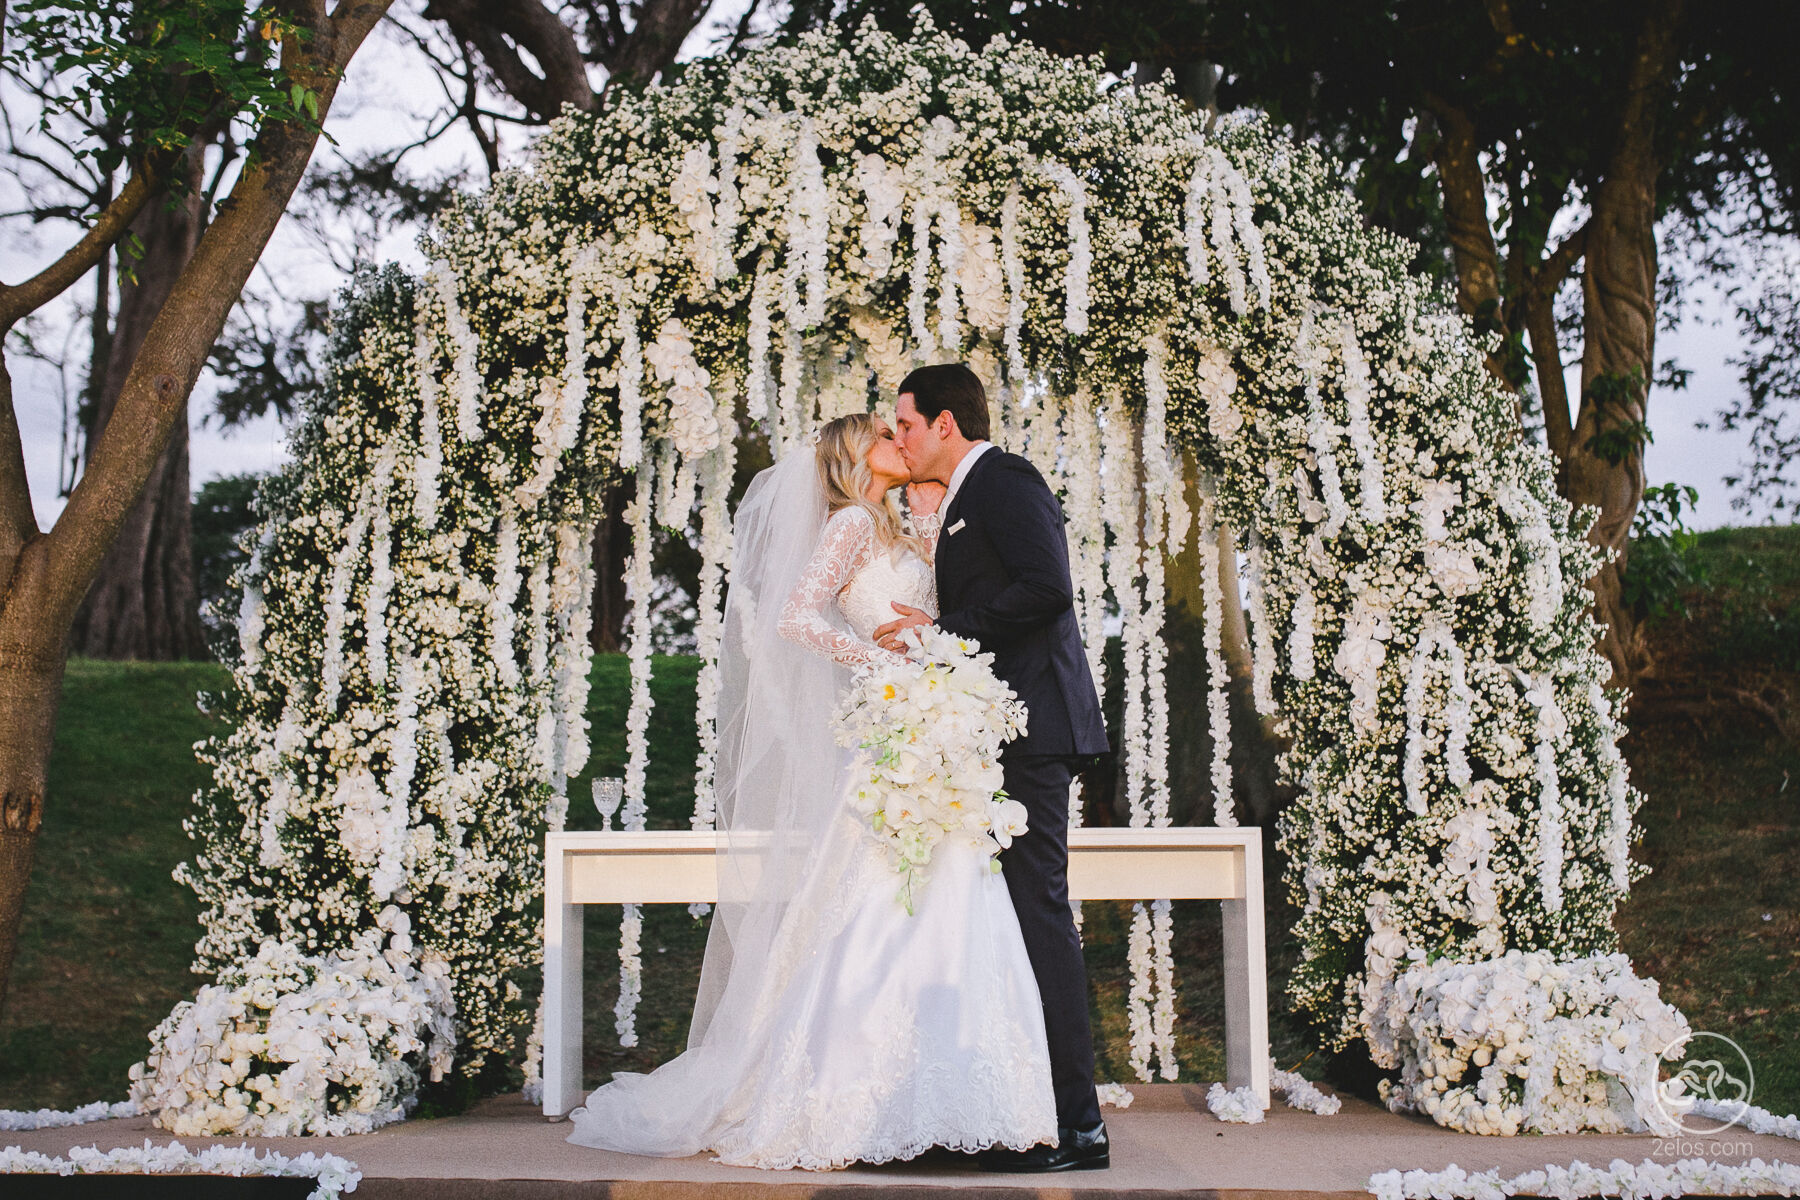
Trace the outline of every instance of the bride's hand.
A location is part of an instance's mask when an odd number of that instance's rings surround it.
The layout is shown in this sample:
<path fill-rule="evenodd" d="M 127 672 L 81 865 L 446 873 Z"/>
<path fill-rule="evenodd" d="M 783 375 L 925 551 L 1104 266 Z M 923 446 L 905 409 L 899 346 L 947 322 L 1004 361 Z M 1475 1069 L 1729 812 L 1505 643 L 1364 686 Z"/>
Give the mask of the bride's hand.
<path fill-rule="evenodd" d="M 948 489 L 945 485 L 933 479 L 908 483 L 906 490 L 908 508 L 916 516 L 929 516 L 936 513 L 943 501 Z"/>

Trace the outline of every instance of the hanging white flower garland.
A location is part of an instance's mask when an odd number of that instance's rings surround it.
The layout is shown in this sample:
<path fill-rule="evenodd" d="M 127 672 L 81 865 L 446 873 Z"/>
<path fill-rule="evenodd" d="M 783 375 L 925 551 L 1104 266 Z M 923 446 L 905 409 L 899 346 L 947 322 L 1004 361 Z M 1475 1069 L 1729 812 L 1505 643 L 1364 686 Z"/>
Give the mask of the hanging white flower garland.
<path fill-rule="evenodd" d="M 1041 165 L 1040 169 L 1062 192 L 1068 207 L 1067 224 L 1068 259 L 1064 275 L 1065 311 L 1063 326 L 1072 335 L 1083 336 L 1089 328 L 1089 277 L 1092 267 L 1091 228 L 1086 215 L 1087 195 L 1085 183 L 1066 164 L 1050 162 Z"/>
<path fill-rule="evenodd" d="M 1546 671 L 1529 679 L 1524 698 L 1537 708 L 1535 762 L 1536 781 L 1540 789 L 1537 829 L 1539 884 L 1544 907 L 1552 913 L 1561 909 L 1563 901 L 1564 836 L 1566 831 L 1561 795 L 1560 773 L 1555 756 L 1555 743 L 1567 730 L 1567 722 L 1557 701 L 1553 676 Z"/>
<path fill-rule="evenodd" d="M 1467 683 L 1465 657 L 1447 620 L 1435 615 L 1427 621 L 1410 662 L 1406 694 L 1407 732 L 1403 777 L 1408 808 L 1416 815 L 1423 815 L 1427 809 L 1425 772 L 1427 695 L 1427 675 L 1435 658 L 1442 654 L 1446 663 L 1448 701 L 1443 707 L 1443 748 L 1445 777 L 1458 791 L 1469 787 L 1471 776 L 1467 753 L 1474 694 Z"/>
<path fill-rule="evenodd" d="M 1277 667 L 1271 622 L 1265 586 L 1266 556 L 1260 535 L 1251 530 L 1246 550 L 1245 596 L 1252 654 L 1252 701 L 1257 712 L 1264 716 L 1274 715 L 1276 709 L 1273 687 Z"/>
<path fill-rule="evenodd" d="M 741 199 L 737 184 L 737 164 L 745 116 L 744 110 L 739 105 L 731 105 L 725 112 L 721 123 L 716 129 L 718 161 L 717 188 L 718 199 L 714 209 L 714 243 L 719 257 L 712 273 L 715 281 L 731 279 L 737 275 L 735 244 L 742 216 Z"/>
<path fill-rule="evenodd" d="M 619 341 L 618 385 L 620 413 L 620 465 L 628 470 L 636 467 L 644 460 L 642 383 L 644 376 L 644 361 L 634 302 L 626 286 L 621 282 L 616 293 L 618 304 L 616 333 Z"/>
<path fill-rule="evenodd" d="M 414 353 L 415 382 L 420 402 L 420 448 L 413 465 L 414 517 L 424 529 L 431 530 L 437 526 L 440 478 L 444 463 L 440 429 L 439 390 L 435 372 L 434 355 L 421 312 Z"/>
<path fill-rule="evenodd" d="M 1210 482 L 1203 496 L 1198 545 L 1203 596 L 1203 641 L 1208 680 L 1208 732 L 1213 746 L 1210 768 L 1214 823 L 1223 827 L 1236 827 L 1232 774 L 1230 767 L 1231 742 L 1228 671 L 1223 654 L 1223 599 L 1220 539 Z"/>
<path fill-rule="evenodd" d="M 362 554 L 363 542 L 372 519 L 370 509 L 375 491 L 375 481 L 372 476 L 364 481 L 358 500 L 356 513 L 345 528 L 344 542 L 335 558 L 324 604 L 326 618 L 320 668 L 320 708 L 327 712 L 336 712 L 346 665 L 344 655 L 344 636 L 355 569 Z"/>
<path fill-rule="evenodd" d="M 1017 183 L 1010 186 L 1002 203 L 1000 232 L 1002 268 L 1005 276 L 1008 298 L 1003 343 L 1007 357 L 1007 378 L 1015 388 L 1023 385 L 1028 376 L 1022 349 L 1022 330 L 1027 308 L 1023 259 L 1019 243 L 1019 212 L 1022 201 Z"/>
<path fill-rule="evenodd" d="M 447 260 L 439 259 L 433 265 L 429 275 L 443 309 L 453 359 L 452 376 L 458 435 L 466 442 L 480 441 L 483 435 L 480 412 L 484 391 L 478 365 L 478 339 L 470 327 L 459 303 L 455 270 Z"/>

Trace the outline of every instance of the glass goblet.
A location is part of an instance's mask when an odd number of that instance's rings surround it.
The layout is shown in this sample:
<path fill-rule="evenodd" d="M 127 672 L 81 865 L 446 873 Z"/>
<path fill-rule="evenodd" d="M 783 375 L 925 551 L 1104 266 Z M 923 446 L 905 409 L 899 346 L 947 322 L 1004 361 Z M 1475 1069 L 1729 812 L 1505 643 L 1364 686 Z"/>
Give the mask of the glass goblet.
<path fill-rule="evenodd" d="M 592 798 L 596 808 L 602 817 L 602 828 L 611 829 L 614 815 L 619 809 L 622 803 L 624 794 L 624 782 L 622 778 L 614 777 L 603 777 L 592 780 Z"/>

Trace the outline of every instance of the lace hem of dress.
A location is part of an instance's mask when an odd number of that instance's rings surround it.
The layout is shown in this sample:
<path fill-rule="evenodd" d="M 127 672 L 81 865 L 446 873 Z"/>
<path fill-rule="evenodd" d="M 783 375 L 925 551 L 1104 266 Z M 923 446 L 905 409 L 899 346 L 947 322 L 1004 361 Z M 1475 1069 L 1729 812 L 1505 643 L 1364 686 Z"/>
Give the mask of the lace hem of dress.
<path fill-rule="evenodd" d="M 899 1143 L 873 1145 L 859 1149 L 850 1154 L 815 1154 L 803 1151 L 777 1156 L 746 1155 L 737 1157 L 718 1156 L 711 1160 L 726 1165 L 775 1170 L 800 1170 L 821 1171 L 842 1170 L 857 1164 L 874 1165 L 898 1161 L 908 1161 L 932 1149 L 941 1147 L 958 1153 L 977 1153 L 997 1147 L 1020 1151 L 1055 1140 L 1055 1130 L 1034 1140 L 1009 1131 L 973 1135 L 946 1131 L 940 1134 Z"/>

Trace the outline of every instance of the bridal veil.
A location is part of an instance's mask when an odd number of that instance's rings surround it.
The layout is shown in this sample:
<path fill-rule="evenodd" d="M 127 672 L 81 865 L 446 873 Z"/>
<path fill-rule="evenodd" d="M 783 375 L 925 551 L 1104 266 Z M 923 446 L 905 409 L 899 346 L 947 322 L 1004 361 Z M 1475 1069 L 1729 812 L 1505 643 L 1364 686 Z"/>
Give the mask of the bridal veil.
<path fill-rule="evenodd" d="M 620 1073 L 571 1114 L 577 1143 L 638 1154 L 684 1157 L 710 1148 L 712 1136 L 764 1047 L 756 1034 L 791 969 L 791 955 L 776 953 L 776 941 L 796 886 L 841 806 L 847 752 L 835 744 L 830 724 L 838 696 L 848 680 L 847 669 L 778 636 L 782 608 L 815 550 L 828 515 L 814 455 L 809 449 L 793 451 L 755 478 L 736 512 L 721 652 L 717 774 L 720 901 L 713 915 L 687 1051 L 648 1075 Z"/>

